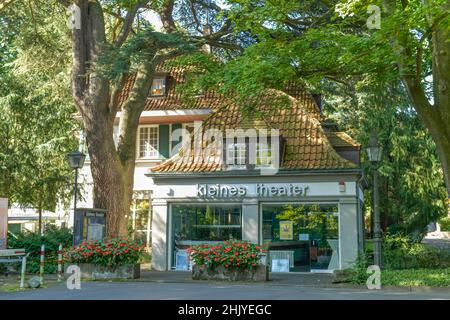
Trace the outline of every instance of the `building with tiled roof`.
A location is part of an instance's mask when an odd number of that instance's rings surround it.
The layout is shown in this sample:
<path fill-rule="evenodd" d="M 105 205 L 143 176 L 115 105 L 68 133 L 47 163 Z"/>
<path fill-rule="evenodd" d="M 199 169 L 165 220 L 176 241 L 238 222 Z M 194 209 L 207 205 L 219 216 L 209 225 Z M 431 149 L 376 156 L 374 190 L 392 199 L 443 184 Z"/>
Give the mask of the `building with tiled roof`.
<path fill-rule="evenodd" d="M 229 239 L 246 240 L 260 244 L 268 251 L 268 261 L 272 272 L 312 271 L 317 272 L 328 272 L 350 266 L 363 247 L 363 228 L 361 176 L 359 165 L 360 145 L 346 133 L 338 130 L 335 124 L 330 124 L 321 111 L 320 98 L 307 92 L 302 86 L 290 82 L 283 91 L 273 89 L 250 101 L 251 108 L 244 108 L 231 96 L 225 96 L 210 90 L 186 100 L 177 89 L 185 80 L 185 69 L 164 64 L 157 68 L 137 133 L 137 156 L 134 180 L 135 198 L 129 217 L 136 237 L 145 241 L 152 249 L 152 267 L 156 270 L 186 270 L 190 268 L 186 249 L 198 243 L 217 243 Z M 131 75 L 120 97 L 121 104 L 127 98 L 135 78 Z M 87 163 L 84 182 L 91 182 Z M 90 207 L 89 196 L 85 196 L 87 202 L 81 206 Z"/>
<path fill-rule="evenodd" d="M 296 99 L 280 91 L 269 90 L 267 96 L 258 98 L 256 108 L 261 117 L 254 117 L 259 121 L 264 123 L 263 128 L 268 129 L 278 129 L 285 142 L 280 168 L 281 170 L 322 169 L 351 169 L 356 168 L 358 163 L 359 145 L 343 132 L 331 132 L 327 135 L 324 131 L 318 118 L 322 116 L 316 111 L 311 111 L 315 103 L 312 97 L 305 94 Z M 222 101 L 222 105 L 215 109 L 211 113 L 203 122 L 204 131 L 210 128 L 219 129 L 223 134 L 228 129 L 249 128 L 245 122 L 253 121 L 244 115 L 240 107 L 232 101 Z M 209 165 L 211 159 L 196 159 L 192 153 L 189 158 L 184 156 L 185 150 L 181 150 L 179 154 L 152 169 L 153 173 L 186 172 L 216 172 L 224 169 L 217 160 L 213 165 Z M 346 145 L 353 153 L 353 162 L 342 157 L 335 149 Z M 281 107 L 275 107 L 271 106 L 274 97 L 287 97 L 288 104 Z"/>

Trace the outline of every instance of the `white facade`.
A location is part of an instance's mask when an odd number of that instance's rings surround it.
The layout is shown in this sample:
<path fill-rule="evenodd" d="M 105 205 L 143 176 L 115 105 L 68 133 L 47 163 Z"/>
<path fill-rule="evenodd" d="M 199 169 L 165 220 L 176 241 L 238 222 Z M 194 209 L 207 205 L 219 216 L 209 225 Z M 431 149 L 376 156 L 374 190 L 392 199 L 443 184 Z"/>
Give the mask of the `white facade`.
<path fill-rule="evenodd" d="M 309 174 L 310 175 L 295 174 L 271 176 L 228 176 L 209 174 L 193 176 L 189 178 L 180 174 L 176 177 L 160 176 L 154 175 L 156 186 L 154 190 L 152 204 L 153 208 L 152 241 L 152 268 L 159 270 L 170 270 L 175 268 L 174 253 L 174 233 L 172 223 L 173 207 L 178 205 L 207 204 L 227 205 L 232 204 L 241 207 L 242 217 L 241 235 L 243 240 L 247 240 L 263 245 L 263 206 L 271 204 L 287 205 L 292 204 L 326 204 L 335 205 L 338 209 L 338 244 L 339 251 L 336 264 L 332 269 L 339 269 L 349 267 L 355 260 L 363 247 L 363 225 L 361 189 L 359 185 L 359 174 L 355 173 L 346 175 L 333 173 Z M 205 193 L 205 187 L 218 190 L 222 189 L 222 193 L 212 191 L 210 195 Z M 270 192 L 261 192 L 261 186 L 268 187 Z M 279 191 L 284 189 L 292 192 L 287 194 Z M 202 241 L 185 242 L 191 244 L 201 243 Z"/>

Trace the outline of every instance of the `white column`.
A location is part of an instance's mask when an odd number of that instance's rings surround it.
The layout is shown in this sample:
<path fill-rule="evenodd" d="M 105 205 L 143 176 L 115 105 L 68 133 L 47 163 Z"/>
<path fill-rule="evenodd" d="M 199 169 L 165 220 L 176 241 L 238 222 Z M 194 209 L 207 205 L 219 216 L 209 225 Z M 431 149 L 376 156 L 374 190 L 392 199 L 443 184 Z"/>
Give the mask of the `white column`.
<path fill-rule="evenodd" d="M 242 205 L 242 239 L 250 241 L 254 243 L 259 243 L 259 208 L 257 199 L 244 199 Z"/>
<path fill-rule="evenodd" d="M 351 198 L 347 199 L 341 199 L 339 203 L 339 219 L 340 231 L 339 235 L 340 245 L 340 250 L 341 267 L 342 269 L 346 268 L 351 267 L 357 258 L 358 254 L 358 229 L 357 206 L 357 202 L 356 198 Z"/>
<path fill-rule="evenodd" d="M 151 264 L 153 270 L 163 271 L 168 270 L 168 249 L 169 244 L 167 240 L 169 231 L 168 220 L 168 206 L 166 201 L 154 200 L 152 204 L 153 209 L 152 232 L 152 260 Z"/>

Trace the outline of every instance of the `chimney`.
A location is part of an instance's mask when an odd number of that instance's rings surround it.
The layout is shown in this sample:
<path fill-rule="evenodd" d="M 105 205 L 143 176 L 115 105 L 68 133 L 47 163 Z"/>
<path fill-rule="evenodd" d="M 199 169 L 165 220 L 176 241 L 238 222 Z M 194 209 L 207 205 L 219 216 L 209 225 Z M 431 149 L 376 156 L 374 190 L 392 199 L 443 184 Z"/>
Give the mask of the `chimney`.
<path fill-rule="evenodd" d="M 212 28 L 210 24 L 208 23 L 204 25 L 203 30 L 203 36 L 208 36 L 212 34 Z M 211 46 L 208 44 L 204 44 L 202 48 L 203 51 L 208 54 L 211 54 L 212 52 Z"/>
<path fill-rule="evenodd" d="M 321 114 L 323 110 L 322 109 L 322 94 L 318 93 L 313 93 L 312 96 L 317 105 L 319 109 L 319 110 Z"/>

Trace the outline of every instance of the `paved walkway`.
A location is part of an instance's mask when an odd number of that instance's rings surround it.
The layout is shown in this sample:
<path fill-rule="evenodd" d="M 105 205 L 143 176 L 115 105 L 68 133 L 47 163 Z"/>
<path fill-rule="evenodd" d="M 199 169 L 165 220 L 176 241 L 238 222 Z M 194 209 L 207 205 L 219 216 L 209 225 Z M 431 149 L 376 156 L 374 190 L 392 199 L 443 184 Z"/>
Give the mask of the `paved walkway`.
<path fill-rule="evenodd" d="M 427 245 L 429 246 L 436 247 L 440 249 L 450 250 L 450 239 L 446 238 L 438 239 L 428 238 L 426 238 L 422 240 L 422 243 Z"/>
<path fill-rule="evenodd" d="M 272 285 L 295 285 L 321 287 L 336 287 L 332 283 L 333 275 L 324 273 L 270 273 L 268 283 Z M 133 281 L 142 282 L 178 283 L 197 283 L 200 281 L 192 280 L 190 271 L 172 271 L 166 272 L 145 270 L 141 270 L 141 278 Z"/>
<path fill-rule="evenodd" d="M 44 289 L 29 290 L 24 292 L 16 292 L 10 293 L 0 292 L 0 300 L 99 300 L 224 300 L 281 300 L 367 300 L 430 299 L 450 299 L 450 291 L 416 292 L 385 290 L 376 290 L 341 288 L 317 288 L 292 285 L 276 285 L 265 283 L 246 284 L 232 283 L 213 283 L 207 282 L 185 283 L 130 282 L 81 282 L 81 290 L 68 290 L 65 285 L 61 284 Z"/>

